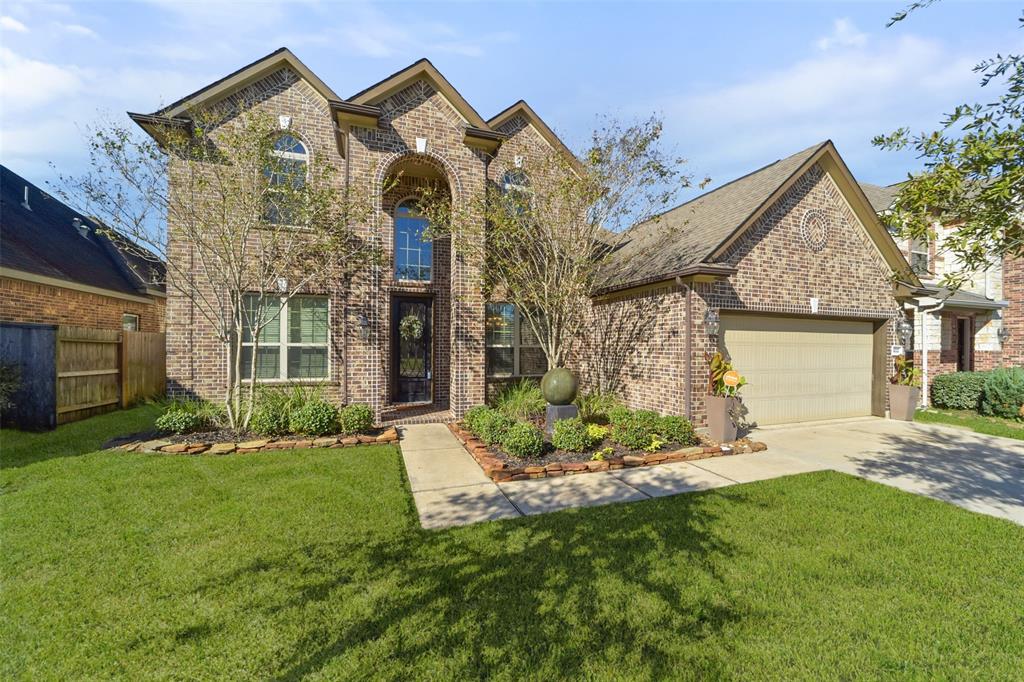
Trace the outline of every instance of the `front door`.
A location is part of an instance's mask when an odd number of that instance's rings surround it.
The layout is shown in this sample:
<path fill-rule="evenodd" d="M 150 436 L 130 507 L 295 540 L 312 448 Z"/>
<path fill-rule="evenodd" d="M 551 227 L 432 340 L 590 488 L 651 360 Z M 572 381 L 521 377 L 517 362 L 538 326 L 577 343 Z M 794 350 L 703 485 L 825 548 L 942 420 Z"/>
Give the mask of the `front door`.
<path fill-rule="evenodd" d="M 958 344 L 957 371 L 971 371 L 971 361 L 973 353 L 973 327 L 971 318 L 958 318 L 958 327 L 957 340 Z"/>
<path fill-rule="evenodd" d="M 432 401 L 432 299 L 424 297 L 397 297 L 393 300 L 391 329 L 392 349 L 392 399 L 394 403 L 419 403 Z"/>

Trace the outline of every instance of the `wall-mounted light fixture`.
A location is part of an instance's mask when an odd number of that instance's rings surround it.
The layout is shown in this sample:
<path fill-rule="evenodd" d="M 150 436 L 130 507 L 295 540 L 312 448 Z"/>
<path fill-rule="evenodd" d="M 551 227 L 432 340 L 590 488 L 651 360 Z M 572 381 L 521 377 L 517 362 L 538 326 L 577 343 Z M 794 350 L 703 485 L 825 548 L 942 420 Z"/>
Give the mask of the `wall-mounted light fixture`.
<path fill-rule="evenodd" d="M 720 326 L 720 317 L 718 311 L 712 308 L 708 308 L 704 316 L 704 323 L 706 334 L 710 337 L 718 337 Z"/>
<path fill-rule="evenodd" d="M 359 313 L 358 320 L 360 328 L 360 338 L 364 341 L 369 340 L 370 334 L 370 322 L 365 314 Z"/>
<path fill-rule="evenodd" d="M 1010 337 L 1011 333 L 1009 329 L 1005 326 L 1001 326 L 997 333 L 997 336 L 1001 345 L 1005 345 Z"/>
<path fill-rule="evenodd" d="M 905 317 L 901 318 L 897 324 L 897 333 L 901 343 L 905 349 L 911 344 L 914 330 L 914 325 Z"/>

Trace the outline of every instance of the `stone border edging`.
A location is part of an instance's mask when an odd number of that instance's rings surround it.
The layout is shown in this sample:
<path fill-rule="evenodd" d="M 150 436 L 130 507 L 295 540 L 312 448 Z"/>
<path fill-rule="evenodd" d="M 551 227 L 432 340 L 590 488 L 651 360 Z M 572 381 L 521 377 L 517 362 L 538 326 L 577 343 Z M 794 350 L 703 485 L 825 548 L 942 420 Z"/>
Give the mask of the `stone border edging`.
<path fill-rule="evenodd" d="M 765 451 L 767 447 L 764 443 L 756 442 L 743 449 L 727 446 L 695 446 L 671 452 L 660 452 L 641 455 L 628 455 L 621 457 L 610 457 L 604 460 L 564 463 L 518 467 L 508 467 L 507 463 L 491 455 L 489 447 L 468 431 L 463 429 L 456 423 L 449 423 L 448 428 L 483 470 L 484 474 L 495 483 L 590 473 L 676 462 L 689 461 L 716 457 Z"/>
<path fill-rule="evenodd" d="M 396 427 L 390 427 L 377 436 L 364 435 L 344 436 L 331 436 L 297 440 L 293 439 L 262 439 L 240 442 L 219 442 L 175 443 L 165 440 L 134 441 L 110 448 L 128 452 L 138 452 L 193 455 L 202 454 L 222 455 L 235 453 L 240 454 L 254 452 L 276 450 L 330 448 L 334 449 L 369 444 L 391 444 L 400 441 Z"/>

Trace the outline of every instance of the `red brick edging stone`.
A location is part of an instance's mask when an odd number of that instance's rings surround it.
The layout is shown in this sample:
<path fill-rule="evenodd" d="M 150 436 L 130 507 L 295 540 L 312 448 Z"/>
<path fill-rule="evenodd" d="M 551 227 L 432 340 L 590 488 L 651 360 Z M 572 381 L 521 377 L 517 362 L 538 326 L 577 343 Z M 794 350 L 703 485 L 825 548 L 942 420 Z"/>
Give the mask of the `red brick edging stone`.
<path fill-rule="evenodd" d="M 111 449 L 133 452 L 157 452 L 171 454 L 211 454 L 216 455 L 276 450 L 325 448 L 341 448 L 367 444 L 386 444 L 398 442 L 399 438 L 396 428 L 392 427 L 377 435 L 332 436 L 298 440 L 292 439 L 262 439 L 240 442 L 220 442 L 174 443 L 164 440 L 133 441 Z"/>
<path fill-rule="evenodd" d="M 670 452 L 661 452 L 639 455 L 628 455 L 621 457 L 610 457 L 602 461 L 589 461 L 517 467 L 509 467 L 506 462 L 492 455 L 489 447 L 468 431 L 463 429 L 456 423 L 449 423 L 448 427 L 466 450 L 482 468 L 485 475 L 495 482 L 515 481 L 589 473 L 676 462 L 696 460 L 752 452 L 759 452 L 767 449 L 764 443 L 754 442 L 741 449 L 724 444 L 719 446 L 695 446 Z"/>

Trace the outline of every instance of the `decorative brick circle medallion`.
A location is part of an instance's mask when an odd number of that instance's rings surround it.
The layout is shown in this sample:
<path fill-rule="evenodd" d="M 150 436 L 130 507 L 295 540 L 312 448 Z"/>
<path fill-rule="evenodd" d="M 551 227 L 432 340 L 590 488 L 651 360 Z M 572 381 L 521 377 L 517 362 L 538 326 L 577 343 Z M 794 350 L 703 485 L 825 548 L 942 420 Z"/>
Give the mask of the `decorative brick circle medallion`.
<path fill-rule="evenodd" d="M 805 242 L 812 251 L 819 252 L 825 248 L 828 238 L 828 219 L 823 211 L 816 209 L 809 209 L 804 214 L 801 221 L 800 230 L 801 236 Z"/>

